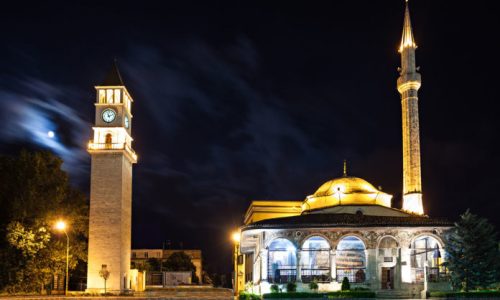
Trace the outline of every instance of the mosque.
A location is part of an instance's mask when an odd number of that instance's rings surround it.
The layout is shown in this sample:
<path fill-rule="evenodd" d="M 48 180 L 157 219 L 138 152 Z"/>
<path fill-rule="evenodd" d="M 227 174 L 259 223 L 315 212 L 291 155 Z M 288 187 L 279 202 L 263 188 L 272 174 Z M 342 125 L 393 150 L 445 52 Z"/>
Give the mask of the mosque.
<path fill-rule="evenodd" d="M 256 294 L 268 293 L 272 284 L 284 286 L 289 282 L 295 282 L 298 290 L 308 290 L 308 283 L 314 281 L 318 283 L 320 292 L 340 290 L 342 279 L 347 278 L 353 287 L 365 287 L 383 294 L 399 293 L 403 296 L 412 297 L 427 291 L 449 289 L 446 270 L 442 262 L 446 258 L 442 234 L 453 225 L 448 221 L 429 217 L 425 214 L 422 195 L 418 106 L 418 91 L 421 85 L 421 77 L 416 66 L 415 55 L 416 45 L 412 31 L 409 9 L 406 2 L 402 39 L 399 50 L 401 58 L 397 88 L 401 95 L 403 146 L 403 201 L 401 208 L 392 207 L 392 195 L 383 192 L 365 180 L 348 174 L 344 165 L 343 176 L 329 180 L 302 201 L 253 201 L 247 209 L 236 248 L 235 277 L 237 291 L 251 287 Z"/>

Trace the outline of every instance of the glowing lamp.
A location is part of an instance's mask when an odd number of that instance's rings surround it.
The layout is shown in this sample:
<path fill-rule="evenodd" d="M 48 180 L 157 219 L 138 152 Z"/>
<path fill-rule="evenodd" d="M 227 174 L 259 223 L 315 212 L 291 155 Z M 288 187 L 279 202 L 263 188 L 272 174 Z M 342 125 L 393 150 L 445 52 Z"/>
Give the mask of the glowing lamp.
<path fill-rule="evenodd" d="M 57 230 L 61 231 L 65 231 L 67 226 L 66 222 L 65 222 L 61 220 L 60 220 L 56 222 L 55 227 Z"/>
<path fill-rule="evenodd" d="M 232 235 L 232 239 L 235 243 L 239 243 L 241 238 L 241 236 L 239 232 L 234 232 Z"/>

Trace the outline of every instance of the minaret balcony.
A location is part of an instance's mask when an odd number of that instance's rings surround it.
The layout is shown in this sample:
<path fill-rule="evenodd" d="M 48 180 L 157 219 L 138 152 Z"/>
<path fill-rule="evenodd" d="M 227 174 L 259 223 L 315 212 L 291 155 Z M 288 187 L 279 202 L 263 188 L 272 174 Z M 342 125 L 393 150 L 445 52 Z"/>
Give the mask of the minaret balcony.
<path fill-rule="evenodd" d="M 419 73 L 413 73 L 408 74 L 402 74 L 397 80 L 397 88 L 400 94 L 410 89 L 417 90 L 421 87 L 421 77 Z"/>
<path fill-rule="evenodd" d="M 133 163 L 137 163 L 137 155 L 133 149 L 126 143 L 95 143 L 91 141 L 88 144 L 88 152 L 92 154 L 93 153 L 111 153 L 115 152 L 119 153 L 124 152 Z"/>

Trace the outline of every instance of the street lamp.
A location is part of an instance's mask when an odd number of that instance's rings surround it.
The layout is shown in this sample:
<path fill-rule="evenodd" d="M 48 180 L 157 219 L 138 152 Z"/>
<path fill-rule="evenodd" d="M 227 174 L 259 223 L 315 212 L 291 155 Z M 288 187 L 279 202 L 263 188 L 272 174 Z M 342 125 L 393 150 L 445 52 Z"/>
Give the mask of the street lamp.
<path fill-rule="evenodd" d="M 238 290 L 238 249 L 241 238 L 241 235 L 239 231 L 235 231 L 231 236 L 232 239 L 234 244 L 234 249 L 233 253 L 234 257 L 234 283 L 233 285 L 234 295 L 237 296 Z"/>
<path fill-rule="evenodd" d="M 66 248 L 66 267 L 65 286 L 65 295 L 68 295 L 68 290 L 69 270 L 69 237 L 66 230 L 67 226 L 66 222 L 62 220 L 60 220 L 56 222 L 55 227 L 58 231 L 61 231 L 65 233 L 67 239 Z"/>

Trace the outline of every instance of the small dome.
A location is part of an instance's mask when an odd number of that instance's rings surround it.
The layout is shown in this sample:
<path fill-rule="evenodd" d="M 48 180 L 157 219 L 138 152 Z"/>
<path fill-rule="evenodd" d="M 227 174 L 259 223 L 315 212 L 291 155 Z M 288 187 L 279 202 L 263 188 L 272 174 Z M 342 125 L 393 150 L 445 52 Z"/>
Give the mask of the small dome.
<path fill-rule="evenodd" d="M 380 205 L 388 207 L 391 207 L 391 202 L 392 196 L 379 190 L 367 181 L 361 178 L 349 176 L 345 176 L 333 179 L 320 186 L 315 193 L 307 197 L 301 206 L 303 211 L 313 210 L 340 205 Z"/>

